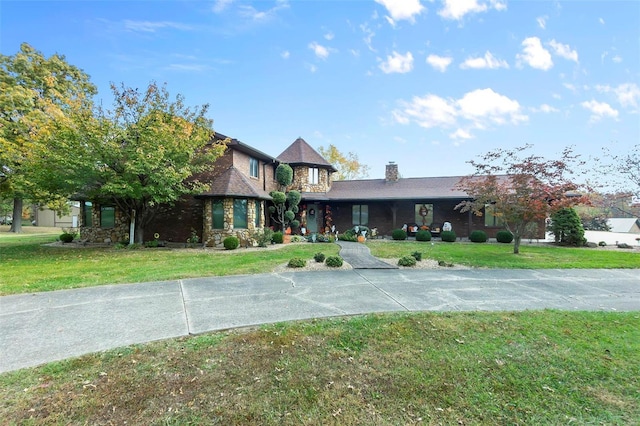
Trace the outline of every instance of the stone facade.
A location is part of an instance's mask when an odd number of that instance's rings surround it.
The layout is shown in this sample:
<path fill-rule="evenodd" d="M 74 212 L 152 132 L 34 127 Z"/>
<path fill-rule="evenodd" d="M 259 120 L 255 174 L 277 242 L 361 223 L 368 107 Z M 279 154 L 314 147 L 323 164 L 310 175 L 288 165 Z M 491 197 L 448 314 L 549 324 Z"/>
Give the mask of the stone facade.
<path fill-rule="evenodd" d="M 239 239 L 241 247 L 255 246 L 257 244 L 253 236 L 256 230 L 262 230 L 265 226 L 265 201 L 259 201 L 261 213 L 259 219 L 259 226 L 255 227 L 256 217 L 256 200 L 250 199 L 247 200 L 247 228 L 234 228 L 234 215 L 233 198 L 223 198 L 223 204 L 224 220 L 222 229 L 213 228 L 213 207 L 212 200 L 206 200 L 204 207 L 204 218 L 203 241 L 204 245 L 219 248 L 223 247 L 223 242 L 226 237 L 231 236 L 235 236 Z"/>
<path fill-rule="evenodd" d="M 331 174 L 326 168 L 318 168 L 318 184 L 313 184 L 309 183 L 309 166 L 294 166 L 293 169 L 293 178 L 292 183 L 288 190 L 297 190 L 301 192 L 323 193 L 328 191 L 331 186 Z"/>
<path fill-rule="evenodd" d="M 129 221 L 116 206 L 114 213 L 115 215 L 115 223 L 113 228 L 104 228 L 100 227 L 101 219 L 101 205 L 93 203 L 91 216 L 93 224 L 93 227 L 87 227 L 83 220 L 81 221 L 80 232 L 80 240 L 97 243 L 115 243 L 129 238 Z M 81 212 L 84 218 L 84 205 Z"/>

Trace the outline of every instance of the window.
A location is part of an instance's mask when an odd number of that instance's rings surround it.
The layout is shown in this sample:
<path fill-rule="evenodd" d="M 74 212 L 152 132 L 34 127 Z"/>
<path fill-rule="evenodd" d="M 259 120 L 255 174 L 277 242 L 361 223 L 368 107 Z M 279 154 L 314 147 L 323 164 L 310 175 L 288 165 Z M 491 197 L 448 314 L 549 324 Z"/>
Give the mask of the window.
<path fill-rule="evenodd" d="M 93 226 L 92 217 L 92 203 L 84 200 L 83 205 L 83 226 L 86 227 L 91 227 Z"/>
<path fill-rule="evenodd" d="M 314 184 L 318 184 L 319 182 L 319 169 L 316 167 L 310 167 L 309 170 L 309 182 L 307 183 Z"/>
<path fill-rule="evenodd" d="M 368 225 L 368 205 L 352 205 L 352 225 Z"/>
<path fill-rule="evenodd" d="M 414 222 L 419 226 L 430 226 L 433 222 L 433 204 L 422 203 L 420 204 L 416 204 L 415 207 Z"/>
<path fill-rule="evenodd" d="M 250 158 L 249 164 L 250 170 L 250 176 L 256 178 L 260 177 L 259 176 L 259 162 L 258 160 L 254 158 Z"/>
<path fill-rule="evenodd" d="M 247 218 L 247 199 L 234 199 L 233 207 L 234 209 L 233 213 L 234 223 L 234 228 L 247 228 L 248 223 Z"/>
<path fill-rule="evenodd" d="M 484 215 L 485 223 L 485 227 L 496 227 L 503 226 L 503 221 L 499 213 L 495 210 L 495 205 L 491 204 L 486 204 L 484 209 L 485 213 Z"/>
<path fill-rule="evenodd" d="M 212 228 L 217 229 L 224 229 L 224 214 L 223 199 L 216 199 L 212 201 Z"/>
<path fill-rule="evenodd" d="M 115 225 L 115 206 L 101 206 L 100 211 L 101 215 L 100 216 L 100 228 L 113 228 Z"/>
<path fill-rule="evenodd" d="M 260 224 L 262 212 L 262 205 L 260 200 L 255 200 L 255 219 L 254 224 L 256 228 L 256 229 L 260 227 Z"/>

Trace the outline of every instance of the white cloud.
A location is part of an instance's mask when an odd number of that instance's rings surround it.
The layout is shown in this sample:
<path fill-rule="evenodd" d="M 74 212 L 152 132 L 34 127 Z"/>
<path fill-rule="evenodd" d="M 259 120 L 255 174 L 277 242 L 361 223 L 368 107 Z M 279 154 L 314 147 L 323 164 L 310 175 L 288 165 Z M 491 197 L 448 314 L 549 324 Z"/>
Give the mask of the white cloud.
<path fill-rule="evenodd" d="M 289 8 L 288 0 L 276 0 L 276 5 L 270 9 L 263 11 L 259 11 L 252 6 L 248 5 L 243 5 L 239 6 L 240 15 L 251 20 L 264 22 L 272 19 L 276 16 L 278 11 Z"/>
<path fill-rule="evenodd" d="M 379 66 L 382 71 L 387 74 L 392 73 L 405 73 L 410 72 L 413 68 L 413 57 L 410 51 L 403 55 L 398 53 L 394 51 L 392 55 L 387 56 L 387 60 Z"/>
<path fill-rule="evenodd" d="M 448 57 L 440 56 L 432 54 L 427 57 L 426 62 L 430 65 L 435 69 L 441 72 L 445 72 L 447 68 L 452 62 L 454 58 Z"/>
<path fill-rule="evenodd" d="M 284 59 L 288 59 L 290 56 L 290 52 L 286 50 L 281 53 L 281 57 Z"/>
<path fill-rule="evenodd" d="M 329 41 L 333 40 L 335 36 L 334 33 L 330 32 L 329 32 L 324 35 L 324 38 Z"/>
<path fill-rule="evenodd" d="M 528 117 L 523 113 L 522 108 L 518 102 L 487 88 L 475 90 L 465 94 L 459 99 L 443 98 L 433 94 L 429 94 L 423 97 L 413 97 L 410 102 L 400 101 L 400 108 L 394 111 L 392 115 L 397 123 L 406 124 L 413 122 L 424 128 L 456 128 L 458 129 L 449 135 L 453 139 L 468 139 L 473 137 L 469 129 L 486 129 L 494 125 L 503 125 L 508 123 L 517 124 L 527 121 Z"/>
<path fill-rule="evenodd" d="M 488 0 L 490 2 L 474 0 L 444 0 L 444 4 L 442 9 L 438 11 L 438 15 L 445 19 L 452 20 L 462 20 L 466 14 L 485 12 L 490 9 L 494 9 L 499 11 L 506 10 L 507 7 L 505 2 L 500 0 Z"/>
<path fill-rule="evenodd" d="M 612 61 L 615 63 L 619 63 L 622 62 L 622 57 L 618 56 L 620 55 L 615 55 L 617 56 L 612 57 Z"/>
<path fill-rule="evenodd" d="M 576 86 L 570 83 L 565 83 L 567 82 L 563 83 L 562 83 L 565 88 L 573 92 L 573 93 L 577 93 L 577 89 L 578 90 Z"/>
<path fill-rule="evenodd" d="M 549 113 L 553 113 L 560 112 L 560 110 L 554 107 L 547 104 L 541 104 L 539 108 L 532 108 L 532 111 L 536 112 Z"/>
<path fill-rule="evenodd" d="M 522 42 L 523 50 L 523 54 L 517 54 L 516 56 L 519 66 L 523 62 L 529 65 L 530 67 L 543 70 L 549 70 L 553 65 L 550 53 L 542 45 L 538 37 L 529 37 Z"/>
<path fill-rule="evenodd" d="M 360 25 L 361 32 L 362 31 L 365 35 L 365 36 L 363 40 L 366 45 L 370 51 L 375 52 L 377 51 L 372 47 L 372 40 L 375 35 L 375 32 L 374 32 L 369 28 L 367 24 L 362 24 L 364 25 Z"/>
<path fill-rule="evenodd" d="M 602 93 L 609 93 L 613 92 L 615 94 L 618 101 L 623 107 L 637 107 L 640 102 L 640 88 L 637 84 L 633 83 L 623 83 L 616 87 L 612 87 L 608 85 L 596 85 L 596 90 Z"/>
<path fill-rule="evenodd" d="M 374 0 L 378 3 L 384 6 L 390 14 L 390 24 L 394 26 L 395 21 L 406 20 L 410 21 L 411 23 L 415 22 L 415 16 L 419 15 L 425 9 L 420 2 L 420 0 Z"/>
<path fill-rule="evenodd" d="M 605 24 L 605 22 L 603 18 L 599 18 L 599 23 L 603 25 Z"/>
<path fill-rule="evenodd" d="M 305 67 L 312 73 L 315 73 L 317 70 L 317 66 L 316 66 L 313 64 L 305 63 Z"/>
<path fill-rule="evenodd" d="M 551 46 L 555 54 L 564 58 L 568 60 L 571 60 L 577 63 L 578 61 L 578 54 L 576 50 L 572 50 L 569 45 L 564 44 L 557 42 L 554 38 L 547 45 Z"/>
<path fill-rule="evenodd" d="M 592 99 L 591 101 L 586 101 L 581 103 L 580 105 L 587 110 L 591 111 L 592 115 L 590 117 L 590 122 L 596 122 L 603 118 L 607 117 L 616 119 L 619 115 L 618 111 L 612 108 L 609 104 L 602 102 L 598 102 Z"/>
<path fill-rule="evenodd" d="M 537 18 L 536 20 L 538 24 L 541 29 L 546 29 L 546 20 L 549 18 L 547 17 L 549 16 L 545 15 Z"/>
<path fill-rule="evenodd" d="M 168 21 L 140 21 L 124 20 L 123 23 L 126 30 L 142 32 L 153 33 L 161 29 L 168 28 L 172 29 L 185 30 L 190 30 L 193 28 L 191 26 L 179 23 Z"/>
<path fill-rule="evenodd" d="M 309 49 L 313 50 L 316 56 L 319 58 L 324 60 L 327 59 L 330 53 L 329 49 L 315 42 L 313 42 L 308 45 Z"/>
<path fill-rule="evenodd" d="M 508 63 L 504 60 L 500 60 L 496 58 L 488 51 L 484 54 L 484 57 L 468 58 L 460 65 L 460 68 L 465 69 L 488 69 L 509 68 Z"/>
<path fill-rule="evenodd" d="M 232 4 L 234 0 L 214 0 L 214 5 L 212 9 L 214 13 L 220 13 L 224 11 L 228 6 Z"/>

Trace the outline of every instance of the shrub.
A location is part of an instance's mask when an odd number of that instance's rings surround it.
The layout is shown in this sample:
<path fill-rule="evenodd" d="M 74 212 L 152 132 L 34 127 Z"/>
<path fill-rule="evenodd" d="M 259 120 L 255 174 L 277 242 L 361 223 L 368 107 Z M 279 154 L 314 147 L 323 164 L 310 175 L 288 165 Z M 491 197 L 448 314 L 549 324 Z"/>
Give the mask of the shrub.
<path fill-rule="evenodd" d="M 319 252 L 314 255 L 314 260 L 319 263 L 321 263 L 325 261 L 325 257 L 324 253 Z"/>
<path fill-rule="evenodd" d="M 604 241 L 601 241 L 597 244 L 602 247 L 606 247 L 607 245 L 608 244 Z"/>
<path fill-rule="evenodd" d="M 581 221 L 574 208 L 563 208 L 551 216 L 551 223 L 547 230 L 553 233 L 555 237 L 555 242 L 565 245 L 582 246 L 585 244 L 584 231 Z"/>
<path fill-rule="evenodd" d="M 416 259 L 412 256 L 404 256 L 398 260 L 398 265 L 408 267 L 415 266 L 417 262 L 416 263 Z"/>
<path fill-rule="evenodd" d="M 65 232 L 66 233 L 61 234 L 59 238 L 63 243 L 70 243 L 72 242 L 74 238 L 74 234 L 69 233 Z"/>
<path fill-rule="evenodd" d="M 332 267 L 341 267 L 343 264 L 343 259 L 339 256 L 330 256 L 328 257 L 327 257 L 325 262 L 327 266 Z"/>
<path fill-rule="evenodd" d="M 421 261 L 422 259 L 422 253 L 417 251 L 416 251 L 412 253 L 411 252 L 411 256 L 417 261 Z"/>
<path fill-rule="evenodd" d="M 485 232 L 481 230 L 474 230 L 476 231 L 472 231 L 469 237 L 470 241 L 476 243 L 482 243 L 486 242 L 488 238 L 486 232 Z"/>
<path fill-rule="evenodd" d="M 447 242 L 455 242 L 457 237 L 454 231 L 442 231 L 440 236 L 441 236 L 442 241 Z"/>
<path fill-rule="evenodd" d="M 339 240 L 344 241 L 346 241 L 357 242 L 357 235 L 356 235 L 354 230 L 350 229 L 339 235 Z"/>
<path fill-rule="evenodd" d="M 395 240 L 406 240 L 407 238 L 407 232 L 401 229 L 396 229 L 392 231 L 392 239 Z"/>
<path fill-rule="evenodd" d="M 290 239 L 291 242 L 294 243 L 303 242 L 307 242 L 307 238 L 303 236 L 299 235 L 292 235 Z"/>
<path fill-rule="evenodd" d="M 282 244 L 284 239 L 284 236 L 282 232 L 278 231 L 279 232 L 274 232 L 272 237 L 272 241 L 277 244 Z"/>
<path fill-rule="evenodd" d="M 502 243 L 511 243 L 513 240 L 513 235 L 510 231 L 506 230 L 502 230 L 497 232 L 496 237 L 497 242 Z"/>
<path fill-rule="evenodd" d="M 432 238 L 432 234 L 427 230 L 419 230 L 416 234 L 416 241 L 430 241 Z"/>
<path fill-rule="evenodd" d="M 274 231 L 270 228 L 265 228 L 261 230 L 255 230 L 251 237 L 255 240 L 259 247 L 267 247 L 267 245 L 271 243 Z"/>
<path fill-rule="evenodd" d="M 297 257 L 290 259 L 288 263 L 288 267 L 293 268 L 302 268 L 306 266 L 306 260 L 303 259 L 298 257 Z"/>
<path fill-rule="evenodd" d="M 156 248 L 160 246 L 160 244 L 159 240 L 155 239 L 153 240 L 147 241 L 144 243 L 145 247 L 150 248 Z"/>
<path fill-rule="evenodd" d="M 227 236 L 223 241 L 223 245 L 226 250 L 233 250 L 239 247 L 239 239 L 235 236 Z"/>

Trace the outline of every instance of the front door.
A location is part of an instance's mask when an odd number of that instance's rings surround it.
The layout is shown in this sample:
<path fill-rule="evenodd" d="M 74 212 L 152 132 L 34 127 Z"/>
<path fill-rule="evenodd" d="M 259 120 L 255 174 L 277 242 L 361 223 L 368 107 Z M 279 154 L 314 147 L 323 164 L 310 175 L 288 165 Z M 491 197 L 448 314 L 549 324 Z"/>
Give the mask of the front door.
<path fill-rule="evenodd" d="M 307 233 L 318 233 L 318 218 L 320 215 L 317 204 L 307 204 L 307 209 L 306 213 L 307 219 Z"/>

